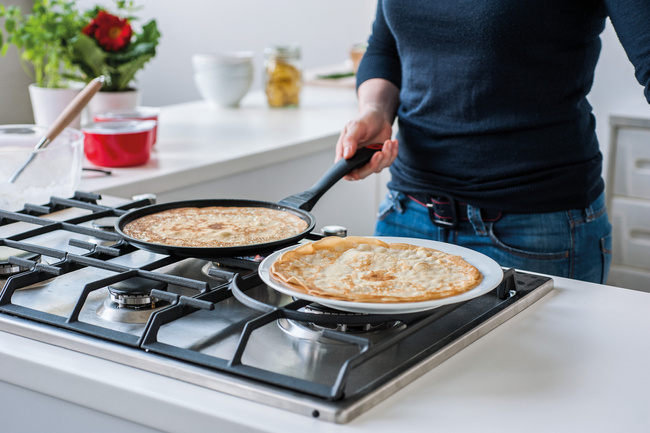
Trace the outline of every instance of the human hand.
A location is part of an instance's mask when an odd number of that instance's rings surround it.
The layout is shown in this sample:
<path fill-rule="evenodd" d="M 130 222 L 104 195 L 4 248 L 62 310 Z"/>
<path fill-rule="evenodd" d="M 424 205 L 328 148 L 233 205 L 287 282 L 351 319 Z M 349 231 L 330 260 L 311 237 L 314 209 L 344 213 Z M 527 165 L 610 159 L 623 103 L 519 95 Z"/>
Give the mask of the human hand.
<path fill-rule="evenodd" d="M 342 158 L 349 158 L 354 155 L 358 148 L 367 145 L 375 143 L 382 143 L 383 147 L 381 151 L 377 152 L 367 164 L 347 174 L 343 179 L 350 180 L 359 180 L 368 176 L 373 173 L 378 173 L 382 170 L 390 165 L 396 159 L 398 151 L 398 144 L 397 140 L 391 140 L 392 131 L 392 127 L 385 119 L 381 112 L 372 110 L 364 113 L 352 121 L 348 122 L 339 137 L 336 147 L 336 161 Z"/>

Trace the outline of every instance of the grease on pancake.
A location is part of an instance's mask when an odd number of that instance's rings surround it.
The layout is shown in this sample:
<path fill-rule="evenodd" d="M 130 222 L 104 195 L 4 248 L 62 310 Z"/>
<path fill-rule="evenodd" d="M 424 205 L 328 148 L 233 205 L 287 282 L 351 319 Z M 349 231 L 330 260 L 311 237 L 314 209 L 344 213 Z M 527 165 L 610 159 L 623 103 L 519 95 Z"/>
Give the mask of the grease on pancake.
<path fill-rule="evenodd" d="M 271 265 L 270 272 L 272 276 L 297 291 L 324 298 L 357 302 L 393 303 L 426 301 L 458 295 L 474 288 L 483 280 L 479 270 L 460 257 L 429 248 L 402 243 L 386 243 L 375 238 L 355 237 L 329 237 L 322 240 L 304 245 L 283 254 Z"/>
<path fill-rule="evenodd" d="M 172 246 L 191 247 L 227 247 L 260 244 L 281 240 L 300 234 L 308 228 L 307 222 L 290 212 L 260 207 L 208 206 L 210 207 L 186 207 L 167 210 L 137 218 L 126 225 L 123 229 L 125 234 L 142 241 Z"/>

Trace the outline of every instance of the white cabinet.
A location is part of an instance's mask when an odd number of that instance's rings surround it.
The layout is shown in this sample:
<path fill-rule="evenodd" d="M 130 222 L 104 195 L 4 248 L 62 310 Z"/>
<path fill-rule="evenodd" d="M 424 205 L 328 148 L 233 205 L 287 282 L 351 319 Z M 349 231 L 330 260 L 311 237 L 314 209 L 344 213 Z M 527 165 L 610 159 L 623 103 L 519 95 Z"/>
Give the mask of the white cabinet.
<path fill-rule="evenodd" d="M 608 284 L 650 292 L 650 119 L 644 119 L 620 117 L 610 117 L 611 135 L 609 154 L 610 156 L 606 189 L 608 209 L 613 227 L 613 260 Z"/>

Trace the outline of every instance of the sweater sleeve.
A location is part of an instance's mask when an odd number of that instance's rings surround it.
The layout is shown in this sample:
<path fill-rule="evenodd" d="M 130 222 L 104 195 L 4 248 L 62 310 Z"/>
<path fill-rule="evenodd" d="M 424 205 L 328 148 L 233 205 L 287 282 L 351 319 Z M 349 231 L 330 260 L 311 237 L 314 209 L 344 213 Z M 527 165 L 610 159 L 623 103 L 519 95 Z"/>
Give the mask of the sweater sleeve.
<path fill-rule="evenodd" d="M 635 75 L 638 82 L 645 88 L 644 93 L 646 98 L 650 103 L 650 1 L 646 0 L 605 0 L 609 16 L 619 39 L 628 57 L 635 69 Z"/>
<path fill-rule="evenodd" d="M 383 9 L 382 0 L 378 0 L 376 17 L 372 27 L 372 33 L 368 41 L 368 46 L 357 71 L 357 87 L 365 81 L 372 78 L 382 78 L 394 83 L 399 89 L 401 86 L 401 64 L 395 39 L 386 21 Z"/>

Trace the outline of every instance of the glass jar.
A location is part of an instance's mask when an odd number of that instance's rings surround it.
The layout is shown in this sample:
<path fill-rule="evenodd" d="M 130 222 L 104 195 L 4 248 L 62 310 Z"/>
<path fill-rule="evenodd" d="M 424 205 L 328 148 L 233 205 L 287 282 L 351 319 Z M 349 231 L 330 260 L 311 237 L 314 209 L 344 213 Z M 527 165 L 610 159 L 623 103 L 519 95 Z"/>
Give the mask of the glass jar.
<path fill-rule="evenodd" d="M 294 107 L 299 105 L 300 95 L 302 84 L 301 57 L 301 51 L 299 45 L 288 45 L 284 46 L 270 46 L 265 49 L 264 81 L 264 85 L 268 103 L 270 107 Z"/>

